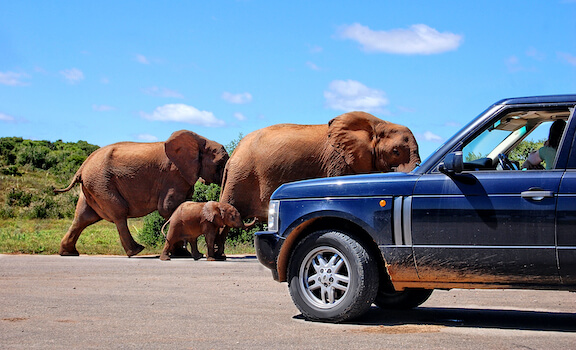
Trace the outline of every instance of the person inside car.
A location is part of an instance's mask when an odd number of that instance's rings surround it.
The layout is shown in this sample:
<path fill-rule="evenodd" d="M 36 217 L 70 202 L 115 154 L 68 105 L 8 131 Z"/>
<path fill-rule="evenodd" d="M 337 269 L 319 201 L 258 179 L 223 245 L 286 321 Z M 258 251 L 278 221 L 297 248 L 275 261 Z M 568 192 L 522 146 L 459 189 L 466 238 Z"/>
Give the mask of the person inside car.
<path fill-rule="evenodd" d="M 550 128 L 548 139 L 540 149 L 529 154 L 522 167 L 524 169 L 542 169 L 551 170 L 556 156 L 557 149 L 561 139 L 566 123 L 564 120 L 559 119 L 554 122 Z M 540 164 L 544 161 L 545 163 L 545 168 Z"/>

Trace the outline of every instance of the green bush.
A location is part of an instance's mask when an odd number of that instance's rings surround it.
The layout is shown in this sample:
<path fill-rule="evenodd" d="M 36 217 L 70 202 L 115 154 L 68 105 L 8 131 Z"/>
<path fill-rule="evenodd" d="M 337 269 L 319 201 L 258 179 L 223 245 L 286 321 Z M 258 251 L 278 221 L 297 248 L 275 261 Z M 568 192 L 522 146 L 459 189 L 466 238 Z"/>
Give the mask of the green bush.
<path fill-rule="evenodd" d="M 1 169 L 3 170 L 1 171 L 3 175 L 14 176 L 21 176 L 24 174 L 19 171 L 17 166 L 13 165 L 11 165 Z"/>
<path fill-rule="evenodd" d="M 33 196 L 32 194 L 22 190 L 13 188 L 8 193 L 6 197 L 6 201 L 9 206 L 26 207 L 30 206 Z"/>
<path fill-rule="evenodd" d="M 220 192 L 221 190 L 219 185 L 213 184 L 207 185 L 199 181 L 194 185 L 194 193 L 191 199 L 192 201 L 197 202 L 219 201 Z"/>
<path fill-rule="evenodd" d="M 162 227 L 166 221 L 157 211 L 154 212 L 144 217 L 144 221 L 143 225 L 142 230 L 137 233 L 137 238 L 139 242 L 147 247 L 151 248 L 158 247 L 164 244 L 165 238 L 161 231 Z"/>

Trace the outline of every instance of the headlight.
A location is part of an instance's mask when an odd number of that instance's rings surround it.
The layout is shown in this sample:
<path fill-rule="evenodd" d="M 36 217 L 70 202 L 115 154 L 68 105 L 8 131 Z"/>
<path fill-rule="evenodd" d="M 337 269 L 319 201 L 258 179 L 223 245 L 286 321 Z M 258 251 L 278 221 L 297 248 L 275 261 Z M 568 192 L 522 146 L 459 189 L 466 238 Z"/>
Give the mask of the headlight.
<path fill-rule="evenodd" d="M 269 205 L 268 218 L 268 231 L 278 231 L 279 227 L 278 228 L 279 218 L 279 208 L 280 202 L 278 201 L 270 201 Z"/>

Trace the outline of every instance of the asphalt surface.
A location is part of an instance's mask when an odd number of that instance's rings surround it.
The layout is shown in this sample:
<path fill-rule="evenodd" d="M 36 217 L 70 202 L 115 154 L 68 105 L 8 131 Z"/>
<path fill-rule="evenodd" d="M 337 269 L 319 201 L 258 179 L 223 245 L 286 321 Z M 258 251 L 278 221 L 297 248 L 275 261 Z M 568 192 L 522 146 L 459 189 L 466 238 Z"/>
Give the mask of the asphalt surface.
<path fill-rule="evenodd" d="M 363 318 L 347 324 L 328 324 L 305 321 L 293 304 L 286 285 L 273 281 L 270 272 L 253 257 L 230 257 L 225 263 L 177 259 L 164 263 L 156 257 L 80 257 L 0 255 L 0 349 L 7 349 L 243 349 L 562 349 L 576 349 L 576 293 L 550 291 L 490 290 L 465 290 L 435 291 L 430 299 L 419 308 L 400 312 L 383 311 L 375 307 Z"/>

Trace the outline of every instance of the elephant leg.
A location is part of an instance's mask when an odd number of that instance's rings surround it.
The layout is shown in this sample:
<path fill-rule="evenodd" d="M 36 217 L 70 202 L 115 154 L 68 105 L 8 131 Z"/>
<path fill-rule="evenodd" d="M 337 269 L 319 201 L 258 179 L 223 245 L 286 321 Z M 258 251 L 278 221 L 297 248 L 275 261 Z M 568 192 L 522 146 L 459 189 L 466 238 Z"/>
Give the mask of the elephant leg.
<path fill-rule="evenodd" d="M 185 201 L 186 195 L 179 192 L 168 191 L 161 198 L 158 204 L 158 212 L 164 219 L 168 220 L 179 204 Z M 195 257 L 187 250 L 187 242 L 183 240 L 176 242 L 174 242 L 171 254 L 172 257 Z"/>
<path fill-rule="evenodd" d="M 218 231 L 215 243 L 217 247 L 215 251 L 216 257 L 219 260 L 226 260 L 226 256 L 224 252 L 225 246 L 225 242 L 228 235 L 229 229 L 230 228 L 226 226 Z"/>
<path fill-rule="evenodd" d="M 88 205 L 82 192 L 81 191 L 76 208 L 75 216 L 73 221 L 67 232 L 61 241 L 60 245 L 59 254 L 63 256 L 78 256 L 79 254 L 76 248 L 77 241 L 83 230 L 88 226 L 101 220 L 102 218 Z"/>
<path fill-rule="evenodd" d="M 190 240 L 191 251 L 192 257 L 195 259 L 193 260 L 198 260 L 204 257 L 204 254 L 200 253 L 197 246 L 197 238 L 195 237 Z"/>
<path fill-rule="evenodd" d="M 210 261 L 214 261 L 218 260 L 216 255 L 215 254 L 215 245 L 216 237 L 218 229 L 214 229 L 209 232 L 205 232 L 205 236 L 207 248 L 207 260 Z"/>
<path fill-rule="evenodd" d="M 171 249 L 172 251 L 172 246 L 169 240 L 166 240 L 163 250 L 160 256 L 160 260 L 166 261 L 170 260 L 170 256 L 169 256 Z"/>
<path fill-rule="evenodd" d="M 133 238 L 128 228 L 126 217 L 122 219 L 118 219 L 114 221 L 120 236 L 121 243 L 126 253 L 129 257 L 137 254 L 141 252 L 145 247 L 137 243 Z"/>

